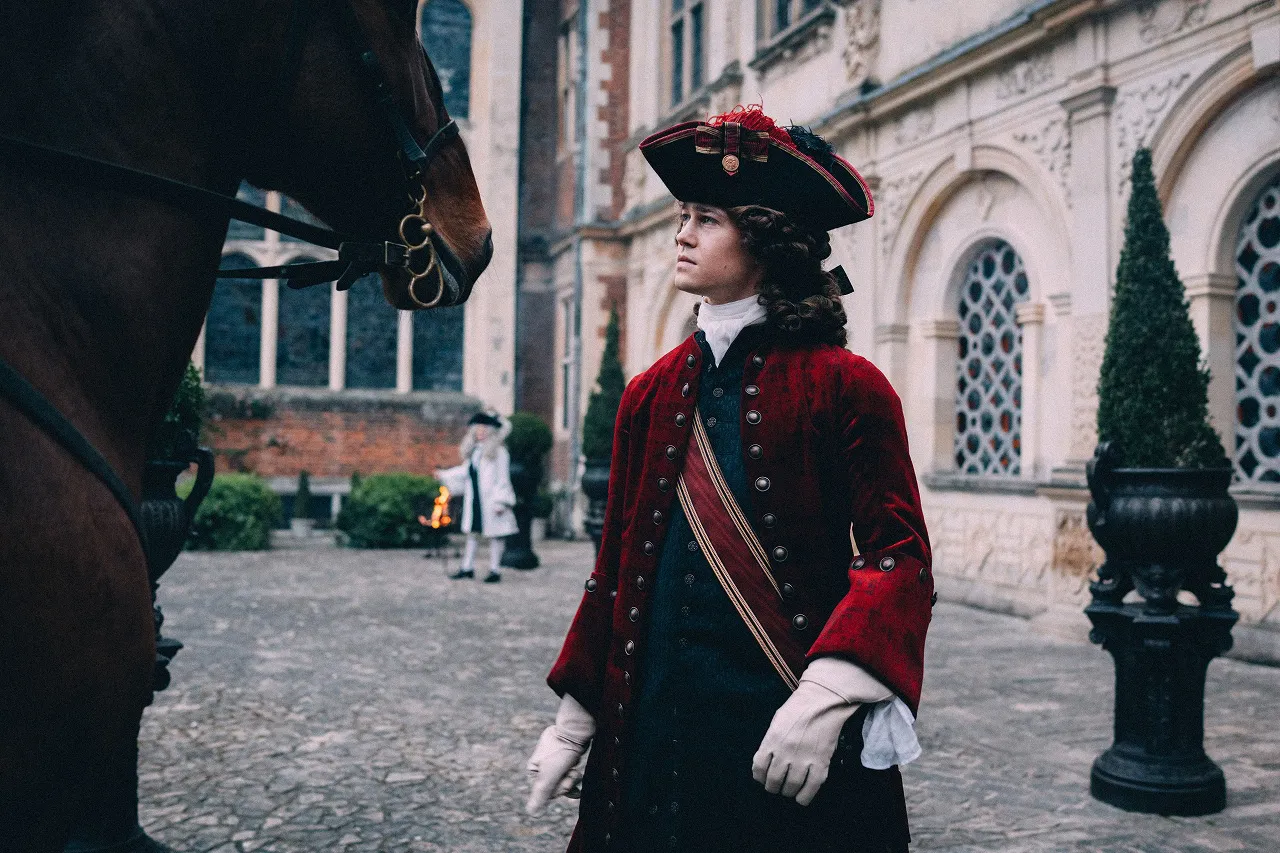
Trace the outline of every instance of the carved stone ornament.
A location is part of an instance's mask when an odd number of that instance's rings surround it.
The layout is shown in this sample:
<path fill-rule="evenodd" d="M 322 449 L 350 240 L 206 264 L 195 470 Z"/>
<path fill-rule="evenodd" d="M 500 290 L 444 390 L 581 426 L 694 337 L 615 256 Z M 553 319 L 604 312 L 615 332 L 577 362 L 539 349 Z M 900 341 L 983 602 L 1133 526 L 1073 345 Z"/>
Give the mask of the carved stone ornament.
<path fill-rule="evenodd" d="M 908 113 L 896 122 L 894 132 L 895 141 L 900 146 L 909 145 L 919 141 L 927 136 L 933 129 L 935 120 L 932 106 L 924 106 Z"/>
<path fill-rule="evenodd" d="M 1210 0 L 1144 0 L 1136 7 L 1140 24 L 1139 37 L 1145 43 L 1150 44 L 1158 42 L 1200 25 L 1205 21 Z"/>
<path fill-rule="evenodd" d="M 1002 100 L 1026 94 L 1051 81 L 1055 75 L 1050 53 L 1046 53 L 1020 60 L 997 75 L 997 98 Z"/>
<path fill-rule="evenodd" d="M 908 173 L 885 181 L 878 191 L 877 196 L 878 205 L 877 213 L 881 220 L 881 253 L 887 257 L 892 247 L 907 206 L 923 181 L 925 174 L 924 170 L 915 170 Z"/>
<path fill-rule="evenodd" d="M 846 40 L 843 55 L 847 79 L 853 88 L 860 87 L 870 79 L 873 67 L 879 52 L 880 19 L 882 0 L 852 0 L 845 13 Z"/>
<path fill-rule="evenodd" d="M 1183 72 L 1165 79 L 1137 88 L 1127 90 L 1117 97 L 1115 108 L 1115 129 L 1118 152 L 1119 177 L 1117 191 L 1122 197 L 1127 195 L 1134 153 L 1149 142 L 1151 133 L 1170 108 L 1177 96 L 1190 80 L 1191 72 Z"/>
<path fill-rule="evenodd" d="M 1030 148 L 1034 152 L 1045 169 L 1056 178 L 1060 186 L 1066 206 L 1071 208 L 1071 198 L 1069 182 L 1071 162 L 1071 137 L 1070 126 L 1067 121 L 1061 118 L 1053 118 L 1036 131 L 1023 131 L 1014 133 L 1014 139 Z"/>

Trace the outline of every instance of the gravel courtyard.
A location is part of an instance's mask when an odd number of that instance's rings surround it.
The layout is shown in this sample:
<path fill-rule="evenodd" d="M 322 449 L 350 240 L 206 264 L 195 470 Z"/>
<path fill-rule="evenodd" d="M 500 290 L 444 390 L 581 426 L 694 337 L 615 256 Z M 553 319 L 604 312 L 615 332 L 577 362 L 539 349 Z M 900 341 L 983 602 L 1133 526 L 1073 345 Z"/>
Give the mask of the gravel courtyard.
<path fill-rule="evenodd" d="M 557 702 L 543 680 L 563 638 L 591 561 L 590 543 L 545 542 L 538 548 L 544 567 L 532 572 L 507 571 L 501 585 L 447 581 L 445 563 L 413 551 L 376 552 L 310 547 L 251 553 L 182 555 L 163 581 L 159 597 L 166 616 L 165 632 L 187 644 L 172 666 L 173 682 L 143 717 L 140 770 L 143 826 L 181 853 L 360 851 L 562 851 L 572 828 L 577 803 L 561 799 L 536 819 L 524 814 L 527 756 Z M 1228 809 L 1217 816 L 1189 819 L 1131 815 L 1093 801 L 1087 793 L 1090 762 L 1111 740 L 1111 658 L 1098 648 L 1037 635 L 1021 620 L 947 604 L 944 584 L 930 635 L 920 733 L 926 754 L 904 771 L 916 851 L 1275 851 L 1280 844 L 1280 670 L 1219 659 L 1209 670 L 1206 747 L 1228 776 Z"/>

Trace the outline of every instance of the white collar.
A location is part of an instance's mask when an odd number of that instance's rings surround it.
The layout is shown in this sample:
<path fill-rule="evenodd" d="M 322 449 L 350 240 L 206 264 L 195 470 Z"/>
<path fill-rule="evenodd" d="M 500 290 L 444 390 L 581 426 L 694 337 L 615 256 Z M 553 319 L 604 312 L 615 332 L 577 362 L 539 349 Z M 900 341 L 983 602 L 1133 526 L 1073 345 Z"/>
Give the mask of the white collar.
<path fill-rule="evenodd" d="M 764 322 L 767 316 L 764 306 L 760 305 L 758 293 L 743 299 L 723 304 L 712 304 L 706 301 L 700 304 L 697 319 L 697 327 L 703 331 L 712 353 L 715 365 L 719 366 L 726 353 L 743 328 Z"/>

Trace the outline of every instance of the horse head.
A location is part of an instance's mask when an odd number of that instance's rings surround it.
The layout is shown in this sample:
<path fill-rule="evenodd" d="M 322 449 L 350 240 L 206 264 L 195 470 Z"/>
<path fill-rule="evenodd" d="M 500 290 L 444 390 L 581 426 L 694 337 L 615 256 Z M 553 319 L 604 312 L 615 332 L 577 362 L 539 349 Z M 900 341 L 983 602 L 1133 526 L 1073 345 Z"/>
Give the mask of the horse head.
<path fill-rule="evenodd" d="M 384 295 L 393 306 L 404 309 L 424 307 L 424 299 L 443 306 L 463 303 L 492 256 L 491 231 L 464 143 L 457 134 L 439 133 L 450 124 L 438 76 L 415 34 L 417 0 L 271 0 L 263 5 L 269 15 L 244 56 L 242 77 L 267 95 L 257 99 L 259 115 L 247 122 L 248 144 L 241 144 L 244 175 L 255 186 L 279 190 L 297 200 L 330 227 L 361 239 L 417 243 L 428 237 L 438 263 L 427 282 L 411 290 L 411 270 L 397 268 L 382 272 Z M 403 154 L 406 148 L 426 150 L 429 160 L 412 165 Z M 407 214 L 419 214 L 402 235 L 402 221 Z M 428 265 L 417 251 L 413 257 L 419 272 Z"/>

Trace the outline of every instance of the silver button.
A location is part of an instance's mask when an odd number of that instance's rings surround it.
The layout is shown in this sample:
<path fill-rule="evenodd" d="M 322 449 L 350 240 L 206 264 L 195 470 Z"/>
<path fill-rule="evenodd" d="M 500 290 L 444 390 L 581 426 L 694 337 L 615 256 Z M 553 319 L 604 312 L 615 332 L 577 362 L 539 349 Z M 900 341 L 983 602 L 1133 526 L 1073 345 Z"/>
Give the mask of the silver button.
<path fill-rule="evenodd" d="M 688 367 L 693 367 L 696 363 L 696 358 L 693 354 L 689 354 L 686 359 L 686 363 Z"/>
<path fill-rule="evenodd" d="M 755 482 L 755 487 L 757 491 L 764 492 L 768 491 L 771 484 L 769 478 L 765 477 L 758 477 Z"/>
<path fill-rule="evenodd" d="M 717 418 L 713 417 L 709 417 L 706 422 L 706 426 L 709 428 L 714 428 L 718 422 Z"/>
<path fill-rule="evenodd" d="M 661 524 L 663 520 L 663 514 L 659 511 L 655 510 L 652 516 L 654 524 Z"/>
<path fill-rule="evenodd" d="M 651 555 L 655 553 L 656 548 L 655 544 L 651 541 L 645 541 L 643 544 L 643 550 L 646 555 Z"/>
<path fill-rule="evenodd" d="M 746 415 L 746 419 L 749 424 L 758 424 L 761 420 L 761 415 L 759 411 L 755 410 L 749 410 Z"/>
<path fill-rule="evenodd" d="M 646 582 L 644 577 L 642 575 L 638 575 L 635 580 L 636 589 L 643 590 Z"/>
<path fill-rule="evenodd" d="M 801 613 L 797 613 L 792 619 L 793 628 L 797 631 L 803 631 L 807 628 L 808 622 L 807 617 Z"/>
<path fill-rule="evenodd" d="M 677 413 L 675 416 L 675 422 L 677 426 L 683 427 L 687 421 L 687 416 L 683 413 Z"/>
<path fill-rule="evenodd" d="M 773 527 L 776 523 L 776 516 L 771 513 L 766 513 L 762 518 L 762 522 L 765 527 Z"/>
<path fill-rule="evenodd" d="M 754 355 L 752 361 L 753 365 L 757 367 L 762 367 L 764 364 L 764 360 L 763 356 L 759 355 Z"/>
<path fill-rule="evenodd" d="M 748 452 L 749 456 L 754 459 L 761 459 L 763 452 L 761 446 L 757 444 L 749 445 Z"/>
<path fill-rule="evenodd" d="M 635 648 L 635 643 L 631 640 L 627 640 L 624 646 L 624 653 L 627 655 L 633 655 Z"/>
<path fill-rule="evenodd" d="M 922 583 L 928 583 L 930 579 L 930 570 L 927 566 L 921 568 L 918 574 L 919 581 Z"/>
<path fill-rule="evenodd" d="M 865 566 L 866 562 L 865 558 L 861 556 L 857 556 L 852 563 L 852 567 L 855 571 L 861 569 Z"/>
<path fill-rule="evenodd" d="M 598 587 L 598 581 L 594 578 L 588 578 L 585 583 L 585 588 L 587 592 L 595 592 Z"/>
<path fill-rule="evenodd" d="M 681 393 L 683 397 L 688 397 L 690 393 L 690 383 L 686 383 L 682 386 Z"/>
<path fill-rule="evenodd" d="M 624 682 L 629 685 L 631 682 L 631 673 L 628 671 L 624 671 Z"/>
<path fill-rule="evenodd" d="M 773 557 L 776 562 L 784 562 L 788 556 L 788 551 L 786 547 L 782 546 L 778 546 L 773 549 Z"/>
<path fill-rule="evenodd" d="M 687 573 L 684 577 L 685 584 L 691 586 L 695 581 L 695 576 L 691 573 Z"/>
<path fill-rule="evenodd" d="M 780 588 L 781 595 L 784 600 L 789 600 L 793 598 L 795 594 L 794 586 L 788 583 L 783 583 Z"/>
<path fill-rule="evenodd" d="M 745 393 L 749 396 L 757 396 L 760 392 L 759 386 L 753 385 L 749 385 L 744 389 Z"/>
<path fill-rule="evenodd" d="M 718 387 L 714 389 L 712 393 L 715 398 L 720 398 L 724 396 L 724 392 L 723 388 Z"/>
<path fill-rule="evenodd" d="M 894 558 L 886 555 L 879 563 L 879 567 L 881 571 L 886 572 L 893 570 L 896 564 Z"/>
<path fill-rule="evenodd" d="M 699 545 L 694 539 L 688 542 L 686 547 L 689 552 L 694 552 L 698 551 Z"/>
<path fill-rule="evenodd" d="M 660 491 L 667 492 L 670 488 L 670 481 L 666 478 L 659 478 L 657 482 L 658 487 Z"/>
<path fill-rule="evenodd" d="M 677 447 L 670 445 L 666 449 L 665 453 L 668 459 L 673 460 L 677 457 Z"/>
<path fill-rule="evenodd" d="M 628 616 L 629 620 L 633 622 L 633 623 L 638 621 L 640 613 L 638 608 L 632 607 L 629 611 Z"/>

